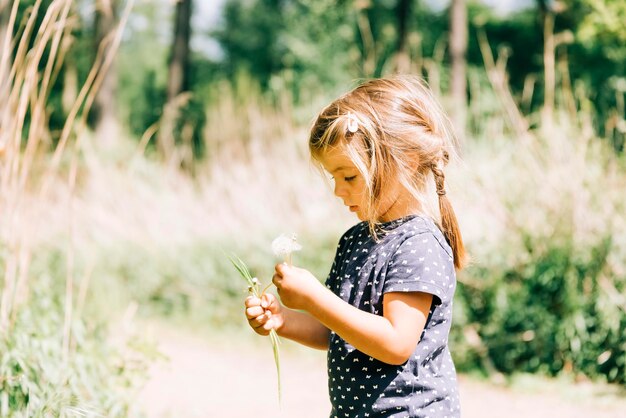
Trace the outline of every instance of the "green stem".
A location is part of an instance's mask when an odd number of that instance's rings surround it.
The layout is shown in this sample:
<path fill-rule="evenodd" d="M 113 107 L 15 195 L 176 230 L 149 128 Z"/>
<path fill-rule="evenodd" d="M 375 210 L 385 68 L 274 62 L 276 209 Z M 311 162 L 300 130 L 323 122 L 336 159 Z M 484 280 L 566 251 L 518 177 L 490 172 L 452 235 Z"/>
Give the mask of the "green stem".
<path fill-rule="evenodd" d="M 265 287 L 261 293 L 261 297 L 264 293 L 265 295 L 265 293 L 273 284 L 271 281 L 270 284 L 269 284 Z"/>

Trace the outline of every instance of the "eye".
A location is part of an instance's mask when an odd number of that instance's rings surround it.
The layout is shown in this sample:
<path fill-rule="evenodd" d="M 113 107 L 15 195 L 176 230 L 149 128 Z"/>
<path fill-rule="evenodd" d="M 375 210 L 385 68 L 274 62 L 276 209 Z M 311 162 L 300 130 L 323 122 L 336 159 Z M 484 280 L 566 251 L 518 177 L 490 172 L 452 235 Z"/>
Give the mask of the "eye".
<path fill-rule="evenodd" d="M 356 174 L 355 176 L 351 176 L 347 177 L 344 178 L 345 181 L 349 182 L 353 181 L 356 177 Z"/>

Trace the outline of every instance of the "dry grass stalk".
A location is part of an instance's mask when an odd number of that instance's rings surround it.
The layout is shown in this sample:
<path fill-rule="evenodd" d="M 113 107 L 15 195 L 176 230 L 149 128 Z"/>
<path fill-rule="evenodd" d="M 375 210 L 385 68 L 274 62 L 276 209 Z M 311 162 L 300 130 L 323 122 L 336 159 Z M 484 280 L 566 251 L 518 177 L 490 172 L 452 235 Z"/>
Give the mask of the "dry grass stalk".
<path fill-rule="evenodd" d="M 0 53 L 0 127 L 0 215 L 0 241 L 7 246 L 2 294 L 0 301 L 0 332 L 9 330 L 20 305 L 27 300 L 27 286 L 32 240 L 35 234 L 24 215 L 32 201 L 45 201 L 48 197 L 51 187 L 61 176 L 59 164 L 72 135 L 76 133 L 75 123 L 79 110 L 83 107 L 82 126 L 102 78 L 101 73 L 110 64 L 114 51 L 105 57 L 100 53 L 66 120 L 60 141 L 50 162 L 42 152 L 48 151 L 44 140 L 50 137 L 47 127 L 46 106 L 51 88 L 63 64 L 65 55 L 71 44 L 70 33 L 74 23 L 70 14 L 73 2 L 68 0 L 56 0 L 49 3 L 39 26 L 35 29 L 36 19 L 40 12 L 42 1 L 38 0 L 26 13 L 25 22 L 19 34 L 13 36 L 19 2 L 14 2 L 6 27 L 5 36 L 0 42 L 4 46 Z M 70 326 L 73 317 L 74 247 L 71 239 L 67 251 L 67 265 L 64 340 L 63 344 L 66 361 L 71 343 Z M 73 143 L 73 157 L 67 182 L 70 192 L 67 198 L 70 211 L 68 219 L 72 220 L 72 202 L 78 167 L 79 140 Z M 122 23 L 115 33 L 115 50 L 121 39 L 121 33 L 134 1 L 130 0 L 127 5 Z M 33 176 L 35 166 L 44 168 L 44 176 Z M 30 115 L 28 132 L 24 131 L 26 114 Z M 70 222 L 70 236 L 74 236 L 75 225 Z M 39 196 L 33 196 L 33 191 L 39 187 Z M 48 52 L 47 61 L 43 63 L 44 52 Z M 81 285 L 81 293 L 87 291 Z"/>
<path fill-rule="evenodd" d="M 505 68 L 501 60 L 499 66 L 495 61 L 484 29 L 478 27 L 477 34 L 480 48 L 489 80 L 494 90 L 504 107 L 510 125 L 518 138 L 525 141 L 529 141 L 530 139 L 528 123 L 519 110 L 509 88 L 506 75 Z"/>
<path fill-rule="evenodd" d="M 19 42 L 11 37 L 16 19 L 18 2 L 14 2 L 6 32 L 5 44 L 10 46 L 2 51 L 0 62 L 11 63 L 6 83 L 0 91 L 0 101 L 3 105 L 0 117 L 2 129 L 0 133 L 0 147 L 4 150 L 0 162 L 0 211 L 3 221 L 0 225 L 0 238 L 8 247 L 2 294 L 0 302 L 0 330 L 4 332 L 8 329 L 16 311 L 15 307 L 24 299 L 30 249 L 23 216 L 28 185 L 28 178 L 41 138 L 45 138 L 44 102 L 49 92 L 52 67 L 49 63 L 41 76 L 39 72 L 39 66 L 45 49 L 50 42 L 51 51 L 56 51 L 60 37 L 56 35 L 62 28 L 52 24 L 64 18 L 61 2 L 54 2 L 48 7 L 32 47 L 28 49 L 28 43 L 34 30 L 35 20 L 42 1 L 37 1 L 31 9 Z M 30 127 L 25 140 L 26 146 L 22 152 L 24 122 L 28 109 L 31 115 Z M 11 55 L 16 45 L 15 58 Z"/>

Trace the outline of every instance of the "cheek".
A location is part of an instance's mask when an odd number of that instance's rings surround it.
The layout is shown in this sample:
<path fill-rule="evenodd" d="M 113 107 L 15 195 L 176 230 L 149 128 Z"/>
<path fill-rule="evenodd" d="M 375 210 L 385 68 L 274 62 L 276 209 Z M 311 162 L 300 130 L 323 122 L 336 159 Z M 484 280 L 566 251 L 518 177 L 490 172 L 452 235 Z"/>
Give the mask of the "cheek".
<path fill-rule="evenodd" d="M 363 179 L 359 179 L 355 181 L 355 182 L 352 186 L 353 195 L 354 194 L 360 196 L 363 198 L 367 197 L 368 193 L 367 192 L 367 188 L 365 183 Z"/>

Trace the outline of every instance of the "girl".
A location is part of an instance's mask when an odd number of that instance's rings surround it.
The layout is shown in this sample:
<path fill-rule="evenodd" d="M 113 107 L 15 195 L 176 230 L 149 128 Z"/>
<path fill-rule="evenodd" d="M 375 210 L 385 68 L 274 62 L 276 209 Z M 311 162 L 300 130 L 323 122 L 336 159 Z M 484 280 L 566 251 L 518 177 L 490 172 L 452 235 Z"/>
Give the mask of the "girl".
<path fill-rule="evenodd" d="M 407 75 L 368 81 L 333 102 L 319 114 L 310 132 L 309 145 L 312 158 L 334 178 L 334 193 L 362 221 L 348 230 L 340 240 L 332 267 L 324 286 L 307 270 L 282 264 L 276 265 L 274 279 L 281 302 L 270 294 L 245 299 L 246 315 L 250 325 L 258 334 L 267 335 L 272 328 L 280 335 L 311 347 L 328 351 L 329 392 L 332 408 L 331 417 L 459 417 L 460 409 L 455 370 L 447 344 L 452 314 L 452 302 L 456 284 L 455 271 L 462 268 L 465 253 L 456 218 L 446 196 L 442 169 L 454 147 L 447 118 L 429 90 L 419 79 Z M 427 189 L 431 173 L 439 202 L 439 222 L 429 215 Z"/>

